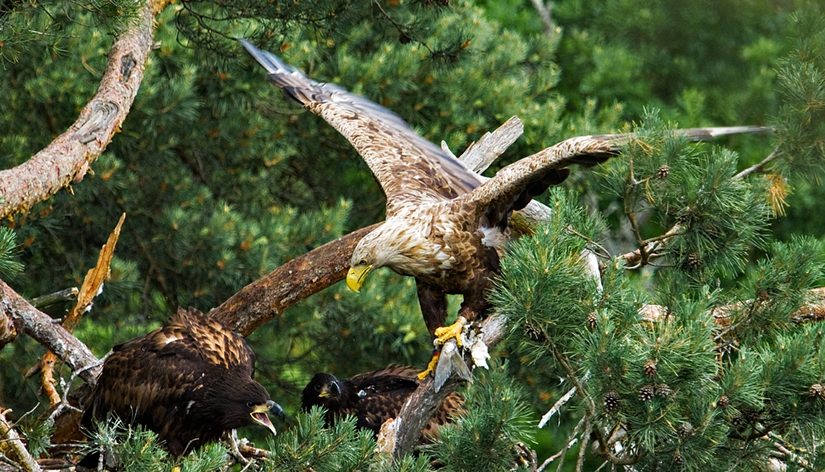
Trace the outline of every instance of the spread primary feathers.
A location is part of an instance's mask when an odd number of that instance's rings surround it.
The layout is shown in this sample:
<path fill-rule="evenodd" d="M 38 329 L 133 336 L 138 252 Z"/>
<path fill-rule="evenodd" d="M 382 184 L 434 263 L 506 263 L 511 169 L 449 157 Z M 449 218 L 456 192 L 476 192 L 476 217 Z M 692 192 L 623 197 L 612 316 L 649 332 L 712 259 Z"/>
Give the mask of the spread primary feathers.
<path fill-rule="evenodd" d="M 276 433 L 267 415 L 269 409 L 282 417 L 283 412 L 260 384 L 253 379 L 255 356 L 242 337 L 193 309 L 185 310 L 179 309 L 166 326 L 115 347 L 105 362 L 100 376 L 86 403 L 83 421 L 85 427 L 90 428 L 93 420 L 104 420 L 107 415 L 114 415 L 127 424 L 140 424 L 156 432 L 171 454 L 178 456 L 219 438 L 224 432 L 247 425 L 258 423 Z"/>

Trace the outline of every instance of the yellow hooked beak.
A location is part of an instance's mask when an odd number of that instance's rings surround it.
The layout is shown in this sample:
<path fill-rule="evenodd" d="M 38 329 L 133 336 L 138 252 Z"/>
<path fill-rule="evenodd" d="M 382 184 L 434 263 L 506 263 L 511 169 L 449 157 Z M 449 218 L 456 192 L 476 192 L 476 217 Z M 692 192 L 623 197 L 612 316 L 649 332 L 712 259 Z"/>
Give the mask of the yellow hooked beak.
<path fill-rule="evenodd" d="M 373 266 L 371 265 L 358 265 L 350 267 L 346 279 L 346 283 L 349 289 L 355 292 L 359 292 L 368 274 L 371 270 Z"/>
<path fill-rule="evenodd" d="M 326 384 L 322 386 L 320 391 L 318 395 L 319 398 L 333 398 L 338 397 L 341 393 L 341 388 L 339 385 L 337 380 L 333 380 L 330 384 Z"/>

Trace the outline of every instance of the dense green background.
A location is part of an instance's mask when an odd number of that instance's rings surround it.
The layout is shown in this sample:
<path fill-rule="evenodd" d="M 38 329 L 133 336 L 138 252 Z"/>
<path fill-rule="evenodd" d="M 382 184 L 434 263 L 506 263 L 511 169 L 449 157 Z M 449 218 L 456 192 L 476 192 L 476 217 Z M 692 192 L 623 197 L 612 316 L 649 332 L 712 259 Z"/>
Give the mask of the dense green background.
<path fill-rule="evenodd" d="M 514 114 L 524 122 L 525 134 L 502 158 L 501 165 L 574 135 L 626 130 L 654 107 L 663 119 L 683 127 L 771 123 L 780 112 L 778 68 L 799 43 L 790 14 L 812 2 L 579 0 L 552 2 L 556 30 L 548 36 L 528 0 L 473 2 L 314 2 L 259 4 L 255 2 L 181 2 L 161 14 L 143 84 L 122 130 L 83 181 L 3 225 L 14 229 L 25 270 L 9 282 L 27 298 L 79 284 L 122 211 L 127 217 L 108 285 L 76 332 L 100 356 L 112 346 L 160 325 L 177 306 L 194 306 L 205 311 L 289 259 L 349 231 L 381 219 L 385 200 L 366 167 L 345 141 L 326 123 L 284 98 L 231 37 L 249 37 L 321 81 L 334 81 L 397 112 L 424 136 L 437 143 L 444 139 L 455 154 Z M 67 127 L 96 89 L 112 38 L 136 3 L 112 2 L 11 2 L 14 9 L 0 17 L 0 78 L 2 86 L 0 164 L 4 169 L 23 162 Z M 345 376 L 397 362 L 423 365 L 430 353 L 428 334 L 418 311 L 413 281 L 382 270 L 359 296 L 335 286 L 303 302 L 249 337 L 258 355 L 258 377 L 287 411 L 296 412 L 300 390 L 314 371 L 330 371 Z M 25 412 L 39 400 L 37 380 L 22 378 L 42 349 L 23 337 L 0 351 L 0 404 Z M 773 236 L 782 241 L 801 234 L 822 238 L 824 221 L 817 205 L 825 196 L 819 181 L 793 180 L 787 215 L 772 222 Z M 590 209 L 603 211 L 611 228 L 603 244 L 616 254 L 633 248 L 621 226 L 621 209 L 604 178 L 582 170 L 565 184 Z M 518 367 L 522 360 L 514 355 L 509 364 L 537 418 L 560 394 L 554 371 Z M 764 138 L 738 138 L 725 141 L 740 153 L 740 169 L 768 155 L 772 144 Z M 539 431 L 539 459 L 560 447 L 566 422 L 555 432 Z M 652 219 L 645 228 L 650 236 L 663 229 Z M 57 317 L 66 307 L 52 307 Z"/>

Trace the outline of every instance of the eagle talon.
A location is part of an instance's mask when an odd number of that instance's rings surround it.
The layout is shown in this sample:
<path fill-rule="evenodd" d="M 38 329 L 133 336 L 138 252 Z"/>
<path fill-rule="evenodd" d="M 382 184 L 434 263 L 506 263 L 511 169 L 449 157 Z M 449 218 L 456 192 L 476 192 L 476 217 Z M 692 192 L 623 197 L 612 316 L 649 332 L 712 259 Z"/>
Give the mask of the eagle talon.
<path fill-rule="evenodd" d="M 418 381 L 422 381 L 428 376 L 434 373 L 436 367 L 440 356 L 440 351 L 436 350 L 434 353 L 425 370 L 417 374 Z"/>
<path fill-rule="evenodd" d="M 435 334 L 436 338 L 435 343 L 437 345 L 444 345 L 449 339 L 455 339 L 457 347 L 462 347 L 462 334 L 464 329 L 467 324 L 467 320 L 463 317 L 459 316 L 456 321 L 456 322 L 451 325 L 435 329 Z"/>

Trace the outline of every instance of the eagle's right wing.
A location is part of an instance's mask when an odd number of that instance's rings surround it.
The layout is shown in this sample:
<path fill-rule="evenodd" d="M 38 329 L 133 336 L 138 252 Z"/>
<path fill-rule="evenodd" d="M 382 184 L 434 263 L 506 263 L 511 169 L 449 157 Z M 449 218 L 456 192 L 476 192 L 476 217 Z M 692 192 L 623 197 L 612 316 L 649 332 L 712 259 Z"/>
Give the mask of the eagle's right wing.
<path fill-rule="evenodd" d="M 336 129 L 351 143 L 366 162 L 383 189 L 387 199 L 387 214 L 391 215 L 403 206 L 454 198 L 475 188 L 480 182 L 478 176 L 466 169 L 460 161 L 429 141 L 416 134 L 404 120 L 389 110 L 333 84 L 314 81 L 273 54 L 259 49 L 244 40 L 240 40 L 246 49 L 269 73 L 269 79 L 289 96 L 300 103 L 309 110 L 323 118 Z"/>

